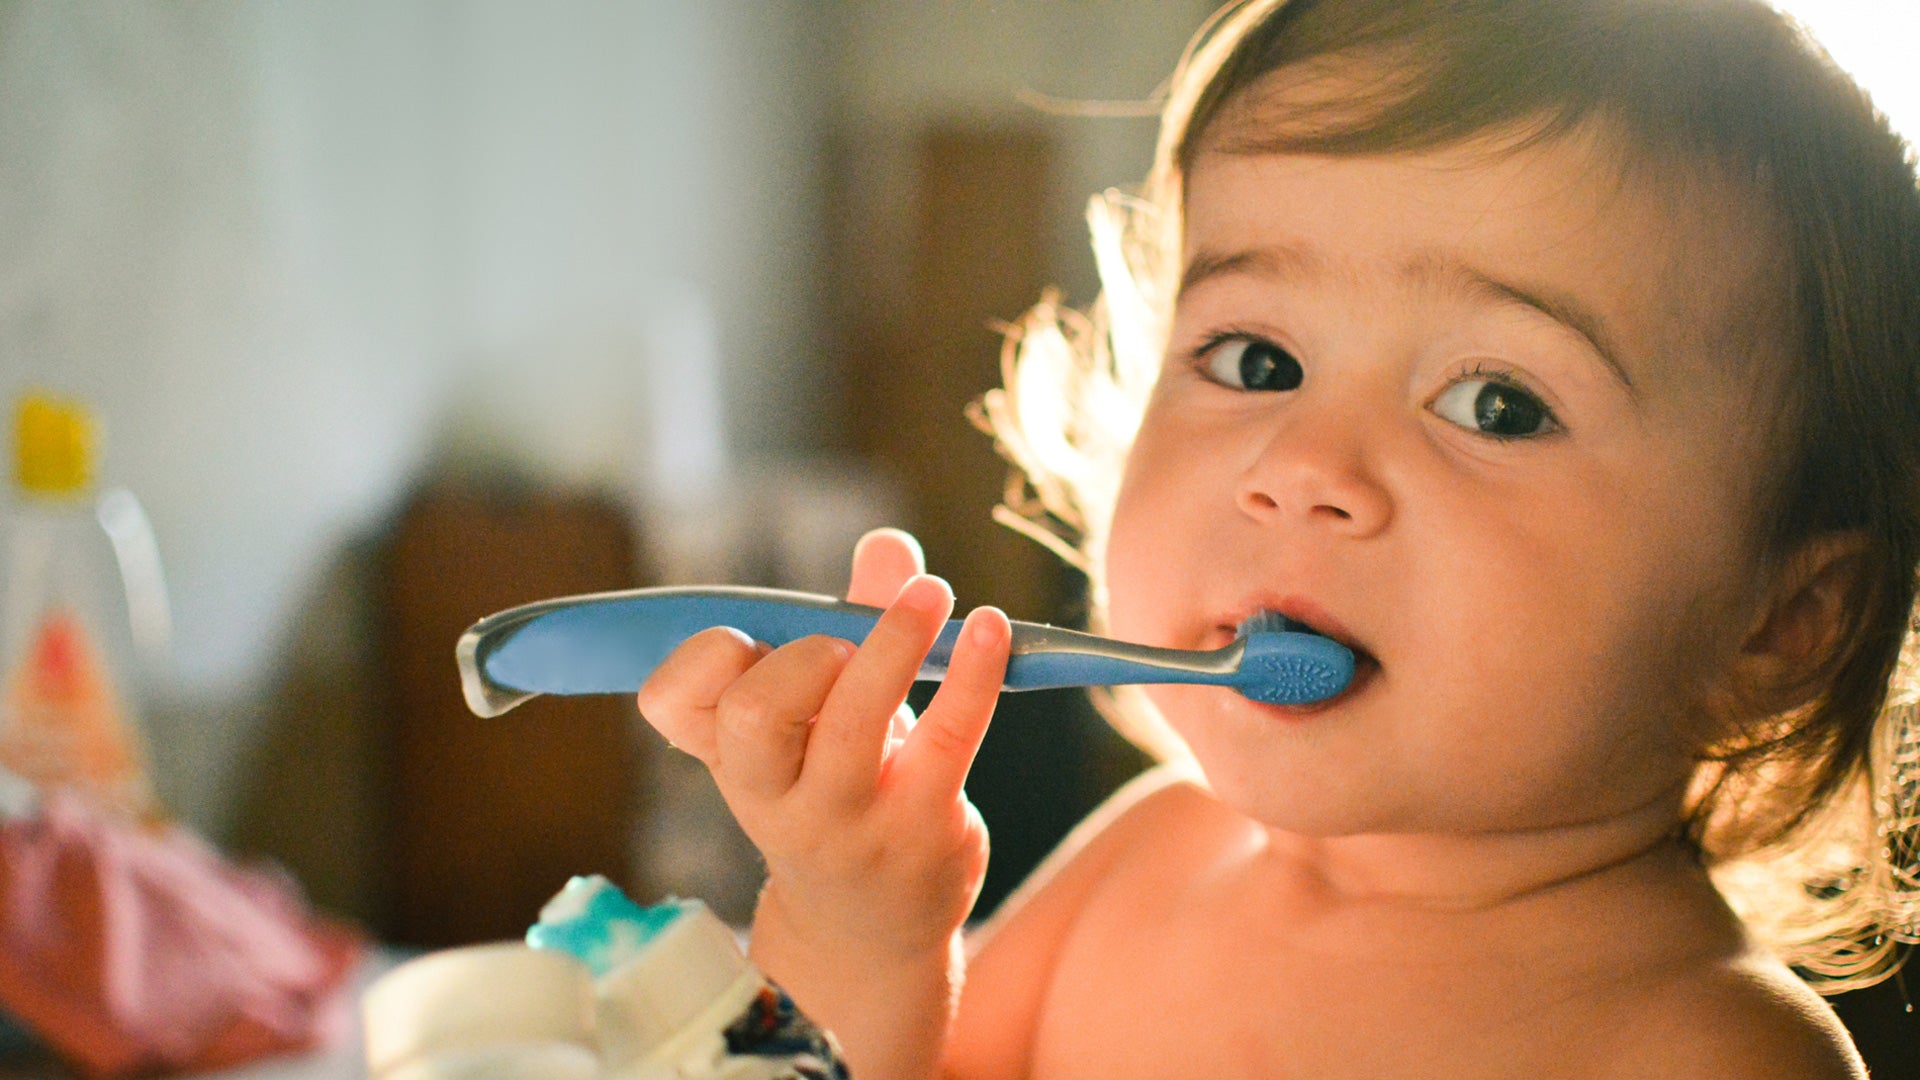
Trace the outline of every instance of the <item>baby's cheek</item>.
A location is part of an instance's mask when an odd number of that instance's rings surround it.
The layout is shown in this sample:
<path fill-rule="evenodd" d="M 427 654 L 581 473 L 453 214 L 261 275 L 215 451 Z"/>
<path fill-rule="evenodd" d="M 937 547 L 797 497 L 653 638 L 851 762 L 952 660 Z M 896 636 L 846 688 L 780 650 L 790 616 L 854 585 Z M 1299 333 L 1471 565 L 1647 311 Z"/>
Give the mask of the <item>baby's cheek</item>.
<path fill-rule="evenodd" d="M 1733 667 L 1745 636 L 1734 613 L 1710 610 L 1703 602 L 1693 612 L 1680 615 L 1672 625 L 1650 642 L 1649 653 L 1641 662 L 1645 669 L 1662 677 L 1657 689 L 1668 709 L 1671 723 L 1667 734 L 1679 750 L 1695 758 L 1707 747 L 1735 731 L 1750 711 L 1736 685 Z"/>
<path fill-rule="evenodd" d="M 1112 635 L 1123 640 L 1152 643 L 1155 638 L 1154 613 L 1166 607 L 1162 594 L 1176 571 L 1167 554 L 1156 550 L 1154 528 L 1140 522 L 1132 507 L 1124 502 L 1116 512 L 1106 551 L 1105 583 L 1107 591 L 1108 629 Z"/>
<path fill-rule="evenodd" d="M 1692 681 L 1697 674 L 1699 639 L 1656 600 L 1648 600 L 1647 606 L 1614 624 L 1612 635 L 1593 635 L 1590 658 L 1565 684 L 1573 737 L 1570 755 L 1601 792 L 1628 792 L 1632 798 L 1647 798 L 1679 780 L 1690 768 L 1697 742 L 1690 737 Z"/>

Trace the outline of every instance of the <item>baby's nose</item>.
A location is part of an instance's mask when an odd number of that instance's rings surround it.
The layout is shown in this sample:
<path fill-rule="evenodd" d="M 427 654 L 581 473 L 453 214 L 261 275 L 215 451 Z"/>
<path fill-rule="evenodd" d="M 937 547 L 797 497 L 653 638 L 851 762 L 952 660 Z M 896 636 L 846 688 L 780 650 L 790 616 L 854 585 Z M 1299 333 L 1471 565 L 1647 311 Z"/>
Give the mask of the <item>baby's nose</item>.
<path fill-rule="evenodd" d="M 1332 417 L 1316 417 L 1301 408 L 1280 420 L 1243 476 L 1236 499 L 1241 510 L 1256 521 L 1301 524 L 1334 529 L 1343 535 L 1360 538 L 1379 534 L 1393 518 L 1393 502 L 1370 461 L 1365 441 L 1356 427 Z"/>

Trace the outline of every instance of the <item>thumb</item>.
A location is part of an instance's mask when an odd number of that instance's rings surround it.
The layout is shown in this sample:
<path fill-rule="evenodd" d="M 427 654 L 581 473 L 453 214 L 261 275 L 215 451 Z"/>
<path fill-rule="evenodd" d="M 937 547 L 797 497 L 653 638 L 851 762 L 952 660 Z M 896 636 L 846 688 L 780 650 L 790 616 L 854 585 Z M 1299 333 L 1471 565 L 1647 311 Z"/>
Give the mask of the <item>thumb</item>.
<path fill-rule="evenodd" d="M 852 572 L 847 598 L 851 602 L 878 607 L 889 606 L 909 579 L 924 572 L 924 557 L 917 541 L 910 533 L 894 528 L 874 529 L 861 537 L 854 549 Z"/>

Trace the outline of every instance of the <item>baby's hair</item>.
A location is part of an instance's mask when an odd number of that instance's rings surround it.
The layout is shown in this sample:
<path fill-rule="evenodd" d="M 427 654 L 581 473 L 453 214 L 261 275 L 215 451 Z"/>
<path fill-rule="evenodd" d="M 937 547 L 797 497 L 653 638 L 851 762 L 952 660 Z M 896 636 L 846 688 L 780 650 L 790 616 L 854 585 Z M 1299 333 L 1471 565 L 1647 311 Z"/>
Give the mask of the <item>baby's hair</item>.
<path fill-rule="evenodd" d="M 1753 931 L 1829 992 L 1877 981 L 1920 932 L 1920 658 L 1912 623 L 1920 549 L 1920 197 L 1908 148 L 1847 76 L 1788 19 L 1756 0 L 1245 0 L 1220 12 L 1188 48 L 1169 90 L 1155 164 L 1142 195 L 1097 197 L 1089 214 L 1104 292 L 1084 316 L 1045 298 L 1007 337 L 1005 387 L 983 398 L 980 417 L 1019 470 L 999 517 L 1070 558 L 1089 573 L 1096 626 L 1105 607 L 1103 551 L 1124 460 L 1161 360 L 1178 283 L 1183 179 L 1201 151 L 1376 155 L 1457 145 L 1483 134 L 1511 134 L 1516 148 L 1595 131 L 1620 151 L 1622 174 L 1685 185 L 1694 180 L 1745 199 L 1772 233 L 1787 287 L 1791 359 L 1783 378 L 1755 370 L 1754 384 L 1781 384 L 1771 447 L 1779 480 L 1765 496 L 1758 538 L 1764 569 L 1781 570 L 1814 538 L 1845 533 L 1860 539 L 1842 632 L 1797 707 L 1744 724 L 1700 761 L 1687 805 L 1686 835 Z M 1183 749 L 1139 698 L 1110 710 L 1122 732 L 1161 757 Z M 1304 94 L 1264 94 L 1276 74 Z"/>

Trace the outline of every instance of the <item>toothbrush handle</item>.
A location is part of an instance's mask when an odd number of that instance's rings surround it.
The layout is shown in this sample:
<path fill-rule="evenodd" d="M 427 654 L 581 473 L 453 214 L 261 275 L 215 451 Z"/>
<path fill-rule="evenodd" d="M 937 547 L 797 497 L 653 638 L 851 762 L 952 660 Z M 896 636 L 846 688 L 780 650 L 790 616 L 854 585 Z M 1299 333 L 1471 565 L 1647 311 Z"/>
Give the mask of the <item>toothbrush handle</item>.
<path fill-rule="evenodd" d="M 614 644 L 624 653 L 636 618 L 644 623 L 659 655 L 643 664 L 649 671 L 669 648 L 703 629 L 728 625 L 776 648 L 809 635 L 826 635 L 862 643 L 876 624 L 883 609 L 800 592 L 737 587 L 654 591 L 646 596 L 610 597 L 600 602 L 564 601 L 570 631 L 564 647 L 577 656 L 597 645 Z M 1160 682 L 1213 681 L 1231 669 L 1230 664 L 1216 672 L 1199 671 L 1195 653 L 1136 645 L 1044 624 L 1012 620 L 1011 654 L 1003 690 L 1022 690 L 1079 687 L 1147 681 Z M 915 677 L 922 681 L 940 681 L 946 675 L 963 623 L 953 618 L 942 627 Z M 628 663 L 616 657 L 615 666 Z"/>
<path fill-rule="evenodd" d="M 456 652 L 467 702 L 479 716 L 497 715 L 536 694 L 626 693 L 634 691 L 678 643 L 709 627 L 730 626 L 775 647 L 817 633 L 863 642 L 882 614 L 880 609 L 811 594 L 763 589 L 714 587 L 650 589 L 543 601 L 498 613 L 475 624 L 458 642 Z M 1014 622 L 1005 690 L 1019 690 L 1145 682 L 1228 682 L 1238 662 L 1238 649 L 1193 653 L 1134 645 L 1036 623 Z M 941 630 L 917 676 L 936 681 L 946 674 L 962 625 L 952 619 Z"/>

